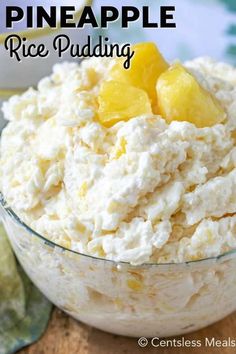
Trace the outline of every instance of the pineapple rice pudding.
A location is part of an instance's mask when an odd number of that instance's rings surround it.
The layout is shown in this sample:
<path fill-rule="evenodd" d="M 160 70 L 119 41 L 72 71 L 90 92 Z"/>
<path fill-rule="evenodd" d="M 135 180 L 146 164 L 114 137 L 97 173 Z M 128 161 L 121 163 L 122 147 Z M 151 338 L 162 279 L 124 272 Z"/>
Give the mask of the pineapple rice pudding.
<path fill-rule="evenodd" d="M 236 68 L 203 57 L 181 65 L 168 65 L 153 46 L 140 44 L 130 71 L 125 71 L 118 59 L 101 58 L 85 60 L 80 64 L 66 63 L 54 67 L 52 75 L 40 81 L 37 89 L 30 89 L 22 95 L 13 97 L 3 105 L 4 116 L 9 122 L 3 131 L 1 140 L 0 187 L 7 203 L 24 222 L 44 237 L 70 250 L 100 258 L 128 263 L 99 262 L 94 259 L 67 252 L 61 253 L 37 242 L 4 214 L 4 223 L 17 256 L 31 278 L 50 300 L 76 318 L 106 331 L 133 336 L 166 336 L 183 333 L 208 325 L 235 310 L 236 281 L 235 259 L 224 260 L 220 263 L 194 262 L 182 268 L 164 265 L 146 267 L 143 263 L 177 263 L 215 257 L 236 248 Z"/>
<path fill-rule="evenodd" d="M 34 230 L 61 245 L 79 252 L 118 261 L 126 261 L 134 264 L 151 263 L 180 262 L 215 256 L 236 247 L 236 146 L 235 142 L 236 116 L 236 69 L 203 57 L 184 64 L 199 82 L 217 98 L 227 113 L 227 119 L 221 124 L 200 128 L 186 121 L 173 121 L 168 124 L 161 116 L 150 113 L 132 117 L 127 121 L 121 121 L 108 128 L 102 125 L 97 118 L 97 98 L 102 82 L 109 78 L 109 71 L 115 61 L 110 59 L 91 59 L 83 61 L 81 65 L 66 63 L 54 67 L 53 74 L 40 82 L 37 90 L 30 89 L 21 96 L 15 96 L 3 105 L 4 116 L 10 122 L 2 133 L 1 146 L 1 189 L 10 206 Z M 120 91 L 119 101 L 127 99 Z"/>

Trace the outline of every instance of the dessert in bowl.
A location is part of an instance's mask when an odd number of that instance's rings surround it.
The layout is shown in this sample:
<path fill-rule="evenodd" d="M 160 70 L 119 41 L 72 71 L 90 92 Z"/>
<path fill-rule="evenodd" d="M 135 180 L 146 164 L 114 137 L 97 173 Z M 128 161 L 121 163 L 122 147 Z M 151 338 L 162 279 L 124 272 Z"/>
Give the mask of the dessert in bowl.
<path fill-rule="evenodd" d="M 77 319 L 106 331 L 129 336 L 167 336 L 181 334 L 201 328 L 222 318 L 236 309 L 236 254 L 236 192 L 236 112 L 236 71 L 233 67 L 205 58 L 200 58 L 184 64 L 176 63 L 169 65 L 152 42 L 134 45 L 135 53 L 130 69 L 126 70 L 120 58 L 100 58 L 85 60 L 79 65 L 72 63 L 56 64 L 52 75 L 40 81 L 37 90 L 30 89 L 22 95 L 13 97 L 3 105 L 3 112 L 9 123 L 2 132 L 1 145 L 0 183 L 2 194 L 2 219 L 17 257 L 31 279 L 51 301 Z"/>

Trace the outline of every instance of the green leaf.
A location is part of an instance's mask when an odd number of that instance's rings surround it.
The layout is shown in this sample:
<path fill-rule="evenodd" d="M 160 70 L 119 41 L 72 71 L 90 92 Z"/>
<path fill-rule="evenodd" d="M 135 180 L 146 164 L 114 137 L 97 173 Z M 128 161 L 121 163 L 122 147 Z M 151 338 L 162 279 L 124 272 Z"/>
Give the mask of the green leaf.
<path fill-rule="evenodd" d="M 231 56 L 236 56 L 236 45 L 232 44 L 234 45 L 230 45 L 227 50 L 227 54 Z"/>
<path fill-rule="evenodd" d="M 227 34 L 232 35 L 234 35 L 232 36 L 236 35 L 236 25 L 230 25 L 230 26 L 227 31 Z"/>
<path fill-rule="evenodd" d="M 0 327 L 0 332 L 5 329 L 12 325 L 12 321 L 18 322 L 24 315 L 25 311 L 25 295 L 24 288 L 22 280 L 19 276 L 14 256 L 7 238 L 4 229 L 0 224 L 0 316 L 1 320 Z"/>
<path fill-rule="evenodd" d="M 9 354 L 14 353 L 23 347 L 36 341 L 43 333 L 47 325 L 50 315 L 52 306 L 49 302 L 31 282 L 20 267 L 17 264 L 4 230 L 0 225 L 0 354 Z"/>
<path fill-rule="evenodd" d="M 220 2 L 222 2 L 227 7 L 229 11 L 234 12 L 236 12 L 236 1 L 234 0 L 220 0 Z"/>

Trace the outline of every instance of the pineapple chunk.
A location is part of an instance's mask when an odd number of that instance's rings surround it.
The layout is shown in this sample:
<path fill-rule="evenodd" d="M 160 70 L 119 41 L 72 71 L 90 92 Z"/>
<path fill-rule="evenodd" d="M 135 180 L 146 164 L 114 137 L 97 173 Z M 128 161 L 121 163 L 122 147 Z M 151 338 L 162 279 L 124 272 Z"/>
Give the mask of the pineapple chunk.
<path fill-rule="evenodd" d="M 112 80 L 122 82 L 137 87 L 146 91 L 151 101 L 154 112 L 155 110 L 157 97 L 156 96 L 156 82 L 161 73 L 168 69 L 168 65 L 154 43 L 147 42 L 145 43 L 139 43 L 131 47 L 135 52 L 134 56 L 131 61 L 131 65 L 129 69 L 125 69 L 123 66 L 124 59 L 117 59 L 115 63 L 110 72 L 110 76 Z"/>
<path fill-rule="evenodd" d="M 216 98 L 209 92 L 204 89 L 197 81 L 192 74 L 187 71 L 181 64 L 175 64 L 159 77 L 156 87 L 157 91 L 159 111 L 163 118 L 169 123 L 174 120 L 181 121 L 187 121 L 193 123 L 199 128 L 211 126 L 220 123 L 225 119 L 226 115 Z"/>
<path fill-rule="evenodd" d="M 86 196 L 88 190 L 88 186 L 86 181 L 84 181 L 81 185 L 79 191 L 79 197 L 81 197 L 81 198 Z"/>
<path fill-rule="evenodd" d="M 143 287 L 143 284 L 139 281 L 131 279 L 128 279 L 127 282 L 128 287 L 132 290 L 136 291 L 137 292 L 141 291 Z"/>
<path fill-rule="evenodd" d="M 139 116 L 144 114 L 148 114 L 152 113 L 150 101 L 146 92 L 140 89 L 123 83 L 112 81 L 105 81 L 101 86 L 98 98 L 99 107 L 98 112 L 98 116 L 100 123 L 106 127 L 111 127 L 116 123 L 123 120 L 126 121 L 133 117 Z"/>
<path fill-rule="evenodd" d="M 121 138 L 114 150 L 114 159 L 118 159 L 123 155 L 126 153 L 126 148 L 127 142 L 125 138 L 123 137 L 121 137 Z"/>

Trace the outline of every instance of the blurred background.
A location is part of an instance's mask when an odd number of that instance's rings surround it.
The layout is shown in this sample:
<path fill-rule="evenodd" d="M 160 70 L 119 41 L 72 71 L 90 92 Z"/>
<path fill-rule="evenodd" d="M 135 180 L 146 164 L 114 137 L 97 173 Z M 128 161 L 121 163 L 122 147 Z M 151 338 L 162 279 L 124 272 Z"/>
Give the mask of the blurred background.
<path fill-rule="evenodd" d="M 115 41 L 121 42 L 128 41 L 133 42 L 151 40 L 157 42 L 163 53 L 167 59 L 172 60 L 177 58 L 183 60 L 190 59 L 199 56 L 211 56 L 218 60 L 222 60 L 236 64 L 236 0 L 165 0 L 155 1 L 151 0 L 141 1 L 135 1 L 123 0 L 120 5 L 132 5 L 140 7 L 144 5 L 150 6 L 151 12 L 151 17 L 154 21 L 158 18 L 159 8 L 160 5 L 172 5 L 176 6 L 175 21 L 178 26 L 174 29 L 142 29 L 139 22 L 130 25 L 130 29 L 120 29 L 120 22 L 111 25 L 108 31 L 103 31 L 95 30 L 95 36 L 99 33 L 103 34 L 107 34 Z M 96 9 L 103 4 L 109 5 L 110 0 L 94 1 Z"/>

